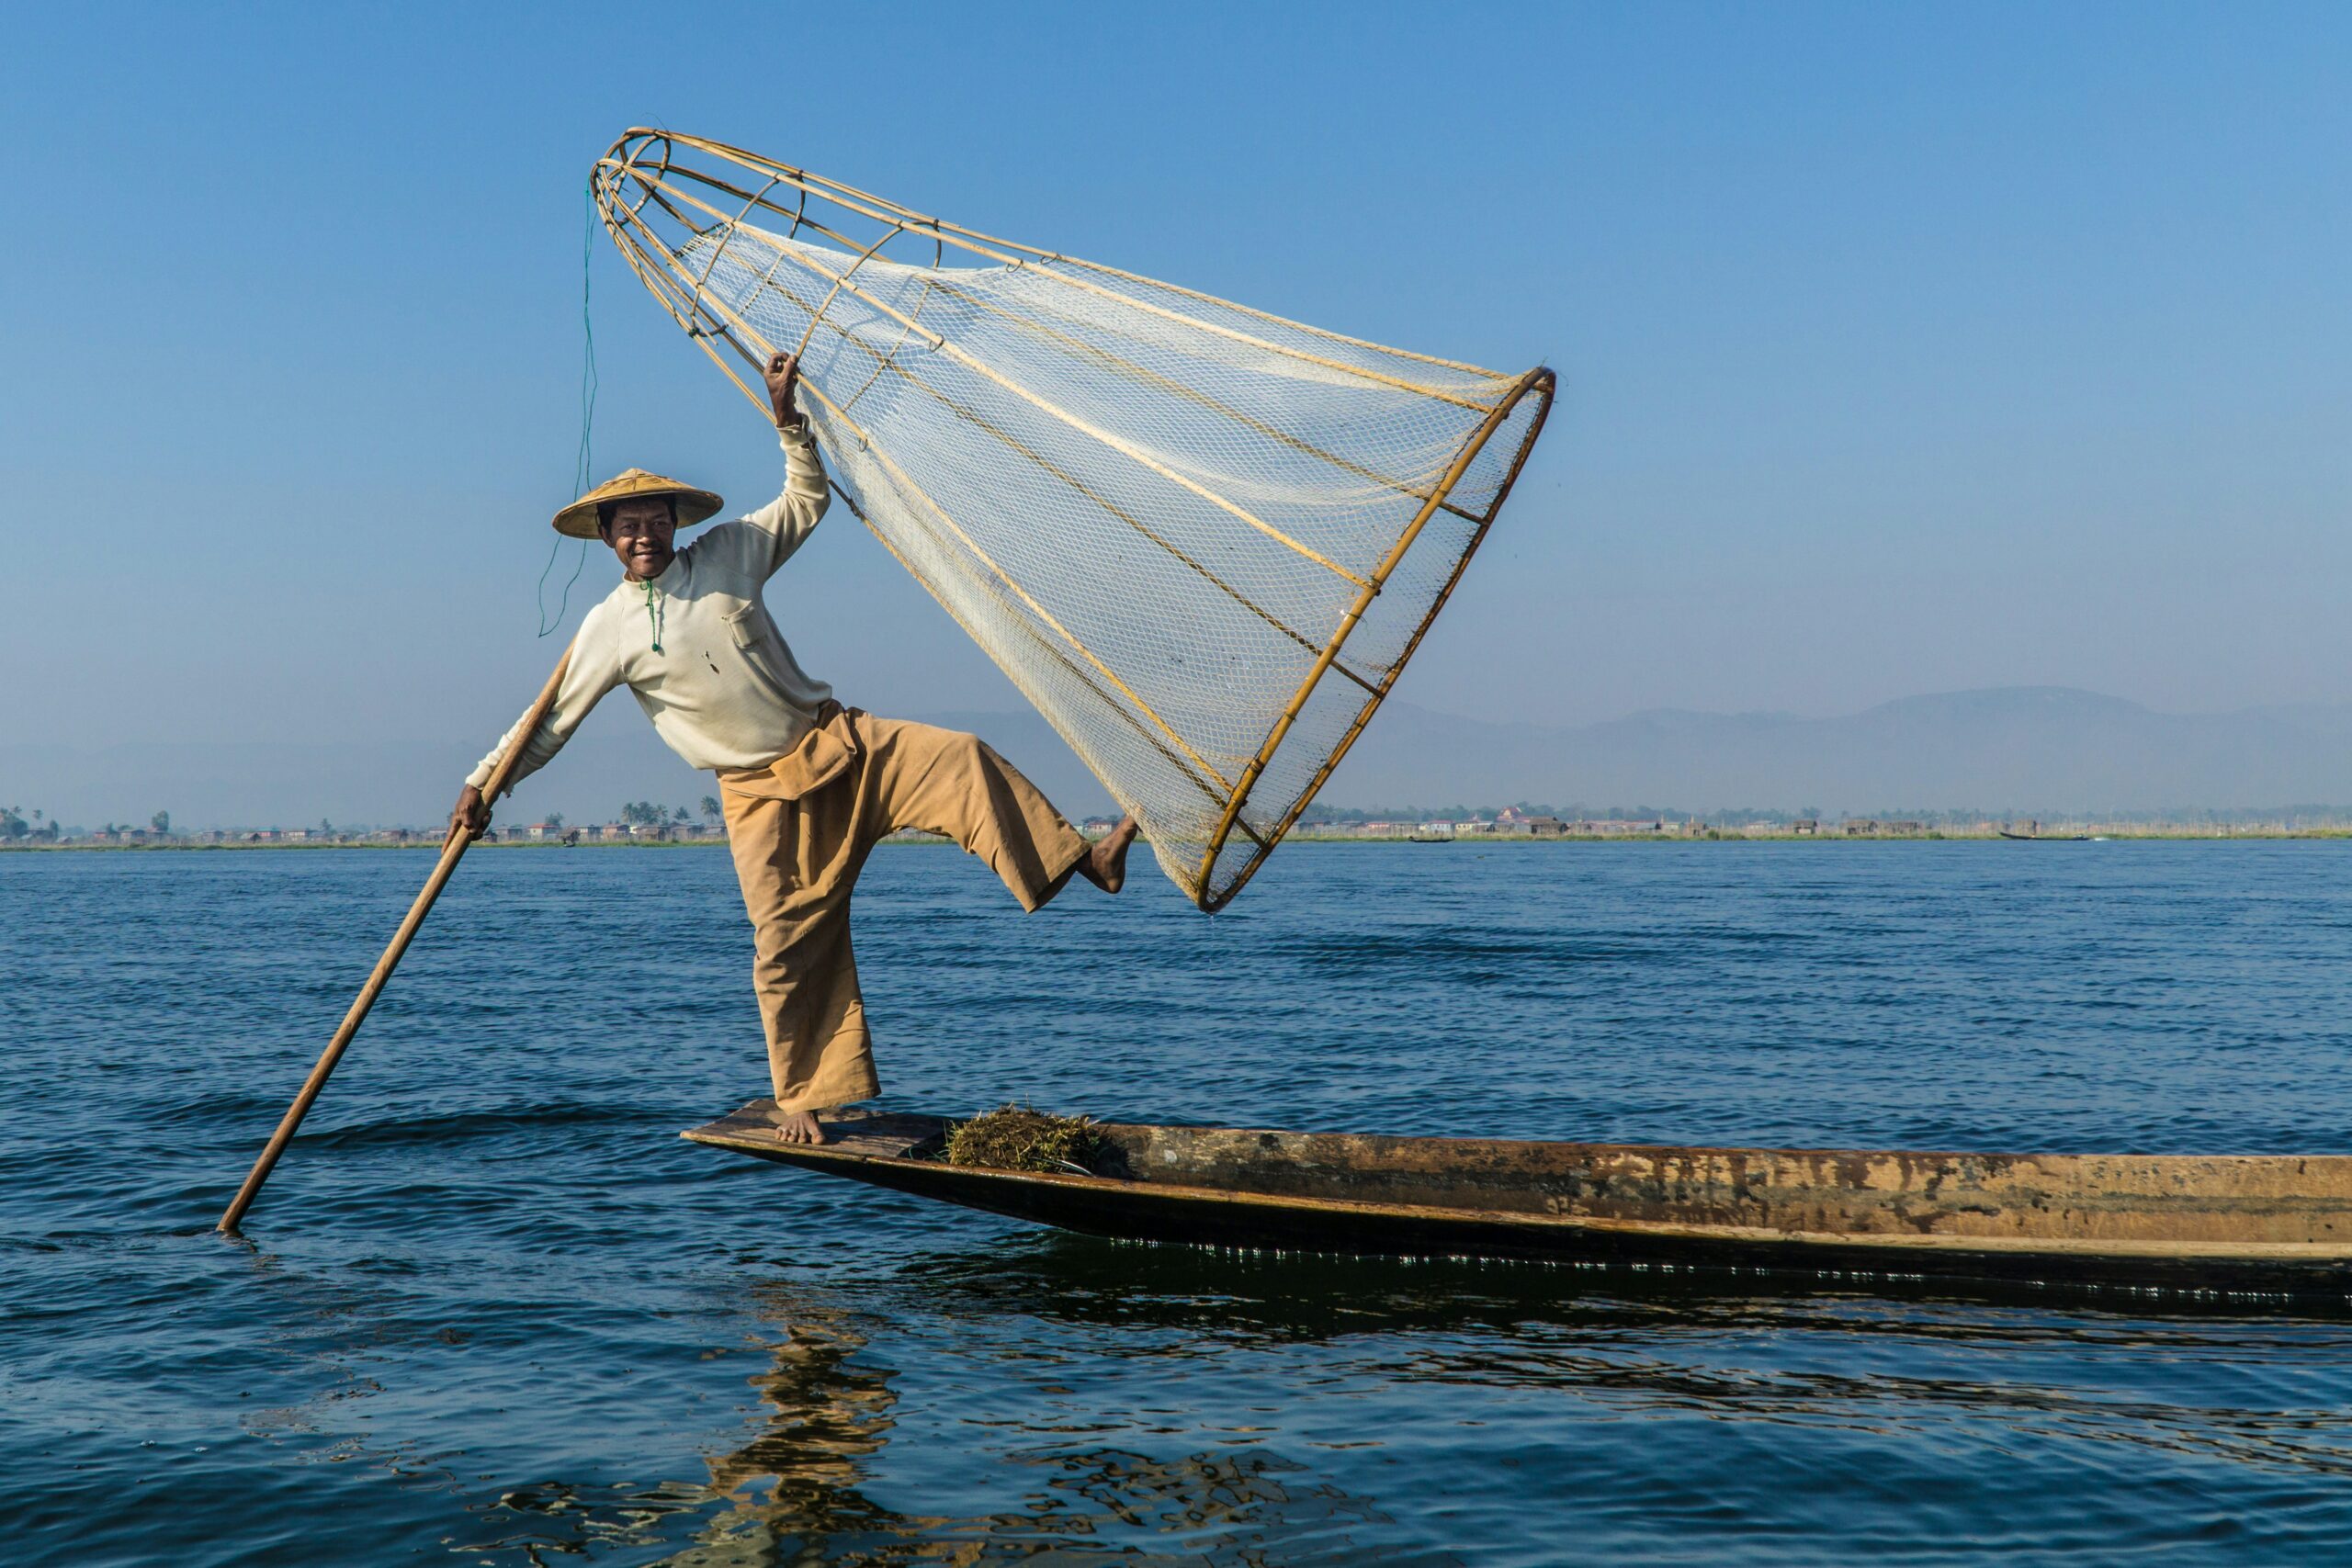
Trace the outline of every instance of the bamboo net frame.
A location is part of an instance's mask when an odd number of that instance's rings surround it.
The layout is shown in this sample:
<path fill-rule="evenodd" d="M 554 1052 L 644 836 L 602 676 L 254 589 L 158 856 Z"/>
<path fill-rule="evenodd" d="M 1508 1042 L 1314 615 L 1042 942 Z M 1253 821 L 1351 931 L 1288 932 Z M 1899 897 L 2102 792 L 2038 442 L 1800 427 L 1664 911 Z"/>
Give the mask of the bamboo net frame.
<path fill-rule="evenodd" d="M 1493 522 L 1542 430 L 1555 388 L 1547 367 L 1511 376 L 1334 334 L 1211 296 L 972 231 L 790 165 L 712 141 L 641 128 L 627 131 L 595 164 L 591 182 L 604 225 L 640 282 L 746 396 L 765 410 L 761 367 L 779 349 L 803 355 L 801 386 L 838 491 L 852 510 L 997 662 L 1146 830 L 1164 871 L 1204 910 L 1227 904 L 1305 810 L 1389 693 Z"/>

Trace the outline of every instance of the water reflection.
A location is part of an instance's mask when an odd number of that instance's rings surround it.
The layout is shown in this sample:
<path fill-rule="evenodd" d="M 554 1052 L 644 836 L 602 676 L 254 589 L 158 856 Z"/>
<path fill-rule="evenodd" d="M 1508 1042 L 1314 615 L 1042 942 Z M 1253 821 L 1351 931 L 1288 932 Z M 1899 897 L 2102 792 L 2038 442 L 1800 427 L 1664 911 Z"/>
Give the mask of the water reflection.
<path fill-rule="evenodd" d="M 708 1483 L 628 1489 L 550 1485 L 511 1491 L 484 1513 L 488 1529 L 459 1549 L 492 1560 L 504 1552 L 536 1563 L 693 1535 L 694 1543 L 657 1560 L 678 1568 L 739 1568 L 780 1563 L 1053 1562 L 1107 1556 L 1139 1564 L 1387 1561 L 1393 1555 L 1354 1531 L 1387 1522 L 1383 1514 L 1312 1476 L 1305 1465 L 1267 1450 L 1203 1451 L 1168 1460 L 1122 1446 L 1074 1446 L 1043 1440 L 982 1459 L 941 1453 L 924 1462 L 975 1471 L 1015 1504 L 989 1513 L 931 1513 L 877 1498 L 870 1465 L 896 1427 L 900 1374 L 879 1362 L 871 1341 L 881 1323 L 819 1292 L 772 1282 L 755 1292 L 756 1316 L 770 1335 L 767 1367 L 749 1382 L 767 1412 L 751 1439 L 707 1461 Z M 924 1490 L 902 1474 L 888 1484 L 894 1494 Z M 1453 1561 L 1419 1551 L 1416 1562 Z"/>
<path fill-rule="evenodd" d="M 938 1254 L 863 1281 L 770 1280 L 752 1293 L 765 1365 L 748 1381 L 763 1409 L 755 1431 L 707 1460 L 707 1480 L 648 1487 L 525 1489 L 502 1497 L 468 1551 L 541 1561 L 630 1546 L 679 1565 L 1077 1560 L 1109 1554 L 1139 1562 L 1453 1561 L 1441 1542 L 1403 1531 L 1331 1450 L 1394 1447 L 1415 1494 L 1426 1494 L 1411 1422 L 1317 1434 L 1313 1404 L 1368 1399 L 1388 1408 L 1513 1410 L 1544 1445 L 1527 1454 L 1527 1485 L 1582 1486 L 1577 1433 L 1640 1421 L 1649 1464 L 1668 1474 L 1744 1431 L 1803 1428 L 1835 1485 L 1881 1485 L 1868 1454 L 1981 1443 L 2112 1454 L 2103 1464 L 2194 1462 L 2292 1485 L 2352 1475 L 2352 1409 L 2278 1404 L 2282 1373 L 2320 1375 L 2352 1354 L 2352 1319 L 2216 1312 L 2052 1311 L 2046 1297 L 1992 1302 L 1936 1292 L 1790 1291 L 1725 1277 L 1319 1258 L 1256 1258 L 1037 1235 L 993 1251 Z M 1069 1363 L 1117 1360 L 1120 1379 L 1077 1391 L 1056 1382 Z M 1216 1401 L 1236 1388 L 1262 1402 L 1218 1426 Z M 1139 1388 L 1160 1412 L 1149 1419 L 1131 1403 Z M 2163 1368 L 2165 1398 L 2150 1393 L 2150 1367 Z M 924 1369 L 912 1393 L 896 1362 Z"/>

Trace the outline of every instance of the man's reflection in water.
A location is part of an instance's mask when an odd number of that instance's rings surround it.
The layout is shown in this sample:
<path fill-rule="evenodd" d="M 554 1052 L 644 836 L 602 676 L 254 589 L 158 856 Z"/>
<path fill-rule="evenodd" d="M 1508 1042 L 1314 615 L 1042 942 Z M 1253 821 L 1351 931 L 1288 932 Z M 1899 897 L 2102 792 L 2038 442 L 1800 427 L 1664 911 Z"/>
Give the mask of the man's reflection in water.
<path fill-rule="evenodd" d="M 758 1315 L 776 1329 L 770 1369 L 749 1381 L 773 1413 L 761 1431 L 744 1447 L 709 1461 L 712 1490 L 734 1505 L 702 1531 L 704 1543 L 670 1561 L 691 1565 L 842 1558 L 833 1543 L 850 1539 L 878 1547 L 877 1536 L 902 1541 L 945 1521 L 899 1515 L 869 1500 L 857 1490 L 865 1460 L 882 1450 L 893 1424 L 895 1371 L 858 1361 L 868 1342 L 854 1314 L 773 1285 L 759 1292 Z"/>
<path fill-rule="evenodd" d="M 780 1330 L 771 1369 L 752 1382 L 775 1413 L 762 1432 L 742 1448 L 710 1461 L 712 1488 L 731 1506 L 704 1524 L 699 1543 L 665 1561 L 683 1568 L 790 1562 L 1034 1561 L 1040 1554 L 1117 1555 L 1125 1562 L 1252 1562 L 1279 1543 L 1285 1560 L 1330 1554 L 1365 1560 L 1343 1530 L 1382 1518 L 1328 1486 L 1299 1483 L 1302 1467 L 1256 1449 L 1163 1461 L 1119 1448 L 1072 1450 L 1045 1440 L 1030 1450 L 1000 1456 L 1009 1507 L 987 1515 L 963 1516 L 899 1513 L 859 1490 L 894 1426 L 896 1371 L 871 1364 L 858 1315 L 775 1285 L 760 1292 L 759 1314 Z M 920 1494 L 919 1467 L 904 1464 L 897 1485 Z"/>

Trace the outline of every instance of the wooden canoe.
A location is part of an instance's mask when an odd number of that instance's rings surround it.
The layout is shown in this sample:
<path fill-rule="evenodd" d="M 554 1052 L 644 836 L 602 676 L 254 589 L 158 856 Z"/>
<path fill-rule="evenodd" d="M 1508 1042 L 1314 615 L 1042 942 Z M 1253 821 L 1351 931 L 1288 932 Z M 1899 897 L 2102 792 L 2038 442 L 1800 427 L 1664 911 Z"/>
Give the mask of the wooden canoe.
<path fill-rule="evenodd" d="M 1393 1256 L 1504 1258 L 1960 1279 L 2154 1285 L 2196 1292 L 2352 1297 L 2352 1156 L 2023 1155 L 1701 1147 L 1399 1136 L 1107 1123 L 1091 1173 L 1032 1173 L 952 1167 L 936 1158 L 949 1121 L 933 1115 L 839 1113 L 823 1145 L 785 1144 L 774 1134 L 765 1100 L 682 1135 L 692 1141 L 893 1190 L 1090 1234 L 1215 1246 Z"/>

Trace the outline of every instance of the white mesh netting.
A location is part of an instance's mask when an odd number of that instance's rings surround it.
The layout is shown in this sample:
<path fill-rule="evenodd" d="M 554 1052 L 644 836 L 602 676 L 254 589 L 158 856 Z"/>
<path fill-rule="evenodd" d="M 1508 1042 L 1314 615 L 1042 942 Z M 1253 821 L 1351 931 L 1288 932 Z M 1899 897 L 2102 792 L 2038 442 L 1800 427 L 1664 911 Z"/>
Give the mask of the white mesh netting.
<path fill-rule="evenodd" d="M 1166 874 L 1204 909 L 1227 902 L 1293 823 L 1395 680 L 1505 496 L 1549 406 L 1550 372 L 1507 376 L 1349 340 L 1160 283 L 978 235 L 748 153 L 664 133 L 630 132 L 598 166 L 597 194 L 608 228 L 642 280 L 749 393 L 769 352 L 802 349 L 803 399 L 839 491 L 868 526 L 1001 666 L 1145 830 Z"/>

